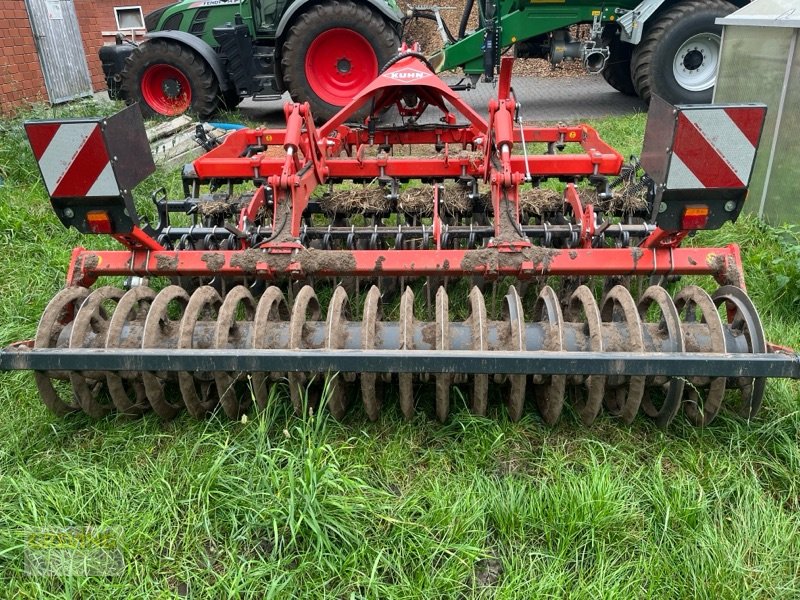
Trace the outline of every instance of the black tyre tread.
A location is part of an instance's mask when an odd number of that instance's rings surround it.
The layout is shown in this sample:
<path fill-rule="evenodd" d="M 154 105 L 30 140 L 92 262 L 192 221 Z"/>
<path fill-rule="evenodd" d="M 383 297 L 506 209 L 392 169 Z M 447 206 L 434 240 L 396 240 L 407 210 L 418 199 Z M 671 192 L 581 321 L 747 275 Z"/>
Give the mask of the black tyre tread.
<path fill-rule="evenodd" d="M 190 83 L 192 94 L 192 101 L 189 111 L 202 119 L 210 117 L 217 109 L 219 101 L 219 86 L 213 71 L 207 63 L 196 53 L 178 43 L 165 40 L 153 40 L 142 44 L 127 58 L 122 74 L 122 83 L 119 91 L 128 105 L 138 101 L 143 117 L 148 118 L 162 116 L 147 105 L 141 93 L 141 78 L 146 68 L 155 64 L 169 64 L 183 71 Z"/>
<path fill-rule="evenodd" d="M 636 96 L 637 92 L 633 84 L 631 76 L 631 62 L 633 49 L 632 45 L 621 41 L 616 35 L 609 40 L 610 56 L 602 72 L 602 74 L 606 82 L 619 92 L 629 96 Z"/>
<path fill-rule="evenodd" d="M 377 52 L 377 61 L 379 70 L 396 52 L 399 46 L 399 38 L 388 22 L 366 6 L 356 4 L 348 0 L 335 0 L 315 5 L 301 15 L 291 28 L 283 46 L 283 54 L 281 62 L 284 85 L 295 102 L 308 102 L 312 107 L 312 113 L 317 121 L 327 121 L 343 107 L 329 104 L 315 95 L 308 85 L 305 77 L 304 60 L 308 45 L 303 39 L 315 30 L 324 31 L 329 24 L 341 20 L 356 27 L 363 26 L 363 33 Z"/>
<path fill-rule="evenodd" d="M 631 63 L 631 78 L 637 95 L 648 103 L 652 94 L 653 84 L 651 80 L 651 65 L 654 53 L 668 31 L 682 20 L 692 17 L 695 13 L 715 8 L 721 12 L 731 13 L 737 8 L 724 0 L 705 0 L 701 3 L 694 0 L 687 0 L 676 4 L 671 7 L 648 26 L 640 43 L 636 46 Z"/>

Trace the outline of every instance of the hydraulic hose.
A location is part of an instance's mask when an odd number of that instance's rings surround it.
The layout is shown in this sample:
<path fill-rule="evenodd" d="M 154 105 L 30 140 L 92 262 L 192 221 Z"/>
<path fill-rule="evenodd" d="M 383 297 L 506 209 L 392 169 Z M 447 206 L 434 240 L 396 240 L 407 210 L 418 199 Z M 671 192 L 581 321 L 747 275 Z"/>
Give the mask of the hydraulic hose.
<path fill-rule="evenodd" d="M 463 39 L 465 36 L 467 24 L 474 5 L 474 0 L 467 0 L 465 7 L 460 20 L 458 31 L 458 40 Z"/>

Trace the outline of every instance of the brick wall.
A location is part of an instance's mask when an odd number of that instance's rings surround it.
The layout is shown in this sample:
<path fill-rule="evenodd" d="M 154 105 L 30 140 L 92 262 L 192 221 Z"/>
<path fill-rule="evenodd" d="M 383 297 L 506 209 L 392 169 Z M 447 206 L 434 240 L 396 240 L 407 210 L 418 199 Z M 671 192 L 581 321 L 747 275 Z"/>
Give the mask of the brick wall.
<path fill-rule="evenodd" d="M 48 97 L 26 7 L 23 0 L 0 1 L 0 114 L 7 115 L 29 103 L 48 101 Z M 117 27 L 114 12 L 114 6 L 141 6 L 144 15 L 168 3 L 168 0 L 73 0 L 82 36 L 94 92 L 104 91 L 106 86 L 97 52 L 104 43 L 113 43 Z"/>
<path fill-rule="evenodd" d="M 112 1 L 80 0 L 74 0 L 75 9 L 82 35 L 93 87 L 95 91 L 105 90 L 106 86 L 97 52 L 103 44 L 113 42 L 113 35 L 104 37 L 103 32 L 115 32 L 117 28 L 114 12 L 114 7 L 131 6 L 141 6 L 144 15 L 170 2 L 167 0 Z"/>
<path fill-rule="evenodd" d="M 47 97 L 44 81 L 28 16 L 24 3 L 20 0 L 0 3 L 0 114 L 10 114 L 17 108 L 27 102 L 46 101 Z"/>

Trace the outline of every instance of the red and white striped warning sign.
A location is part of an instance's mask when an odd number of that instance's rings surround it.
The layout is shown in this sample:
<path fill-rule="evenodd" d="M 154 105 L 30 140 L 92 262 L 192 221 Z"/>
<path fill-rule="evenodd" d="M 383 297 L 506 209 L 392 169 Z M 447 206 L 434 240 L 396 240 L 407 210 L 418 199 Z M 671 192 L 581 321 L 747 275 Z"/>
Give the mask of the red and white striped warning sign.
<path fill-rule="evenodd" d="M 26 132 L 35 157 L 39 164 L 49 196 L 57 198 L 94 197 L 111 197 L 120 195 L 120 191 L 98 122 L 57 122 L 26 123 Z"/>
<path fill-rule="evenodd" d="M 669 189 L 723 188 L 745 188 L 749 182 L 766 110 L 763 106 L 741 106 L 737 107 L 717 107 L 682 109 L 679 113 L 673 148 L 666 184 Z"/>

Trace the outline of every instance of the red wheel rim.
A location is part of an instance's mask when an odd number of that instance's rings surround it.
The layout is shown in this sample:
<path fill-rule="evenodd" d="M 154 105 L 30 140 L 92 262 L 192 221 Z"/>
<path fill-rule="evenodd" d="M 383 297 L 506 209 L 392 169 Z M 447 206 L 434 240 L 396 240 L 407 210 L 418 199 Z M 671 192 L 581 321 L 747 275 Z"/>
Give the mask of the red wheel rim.
<path fill-rule="evenodd" d="M 335 106 L 343 106 L 353 99 L 355 95 L 376 78 L 378 73 L 377 56 L 367 39 L 353 30 L 342 28 L 334 28 L 324 32 L 312 42 L 306 54 L 305 63 L 306 78 L 313 92 L 324 101 Z"/>
<path fill-rule="evenodd" d="M 146 68 L 141 81 L 141 91 L 144 100 L 154 111 L 162 115 L 169 116 L 179 115 L 189 109 L 191 105 L 192 94 L 189 81 L 185 74 L 177 68 L 167 64 L 156 64 Z"/>

